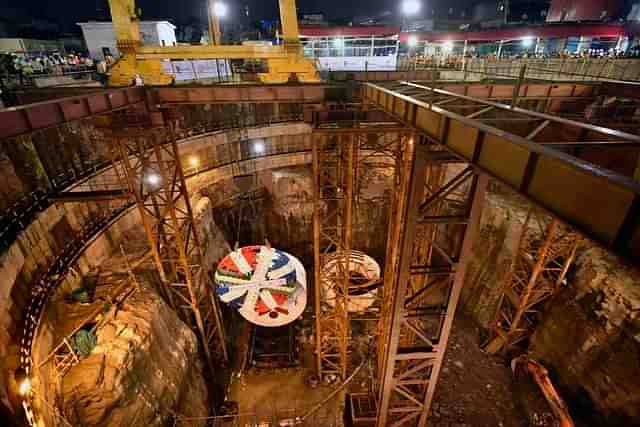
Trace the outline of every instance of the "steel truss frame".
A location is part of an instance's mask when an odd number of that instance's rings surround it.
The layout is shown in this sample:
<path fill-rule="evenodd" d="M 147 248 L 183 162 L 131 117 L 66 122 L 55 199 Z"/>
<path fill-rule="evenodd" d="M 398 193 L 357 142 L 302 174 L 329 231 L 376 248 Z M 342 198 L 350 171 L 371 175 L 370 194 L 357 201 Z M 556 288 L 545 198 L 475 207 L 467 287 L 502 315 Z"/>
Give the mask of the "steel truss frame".
<path fill-rule="evenodd" d="M 313 217 L 314 231 L 315 310 L 316 318 L 316 368 L 320 379 L 330 374 L 345 380 L 349 364 L 350 316 L 348 311 L 349 301 L 349 290 L 353 285 L 349 264 L 350 255 L 353 244 L 353 224 L 356 217 L 360 186 L 359 173 L 366 163 L 368 167 L 375 167 L 379 164 L 387 166 L 395 164 L 403 140 L 407 139 L 409 134 L 395 122 L 350 122 L 348 128 L 341 127 L 335 122 L 321 123 L 317 120 L 313 135 L 314 213 Z M 323 303 L 322 288 L 333 288 L 335 297 L 332 305 Z M 330 260 L 338 266 L 336 273 L 330 275 L 323 273 L 322 268 Z"/>
<path fill-rule="evenodd" d="M 577 248 L 581 240 L 577 233 L 563 225 L 560 221 L 537 209 L 530 209 L 520 231 L 518 249 L 512 261 L 511 267 L 503 286 L 493 326 L 493 335 L 485 347 L 486 351 L 492 354 L 507 352 L 527 340 L 534 331 L 545 302 L 555 296 L 562 286 L 568 271 L 573 262 Z"/>
<path fill-rule="evenodd" d="M 209 284 L 206 267 L 202 263 L 201 250 L 175 136 L 177 121 L 170 110 L 163 112 L 164 127 L 153 127 L 147 114 L 129 113 L 115 117 L 110 130 L 106 130 L 105 135 L 111 144 L 114 171 L 123 186 L 127 188 L 139 211 L 154 261 L 162 282 L 166 299 L 182 318 L 196 330 L 208 363 L 211 374 L 215 376 L 215 362 L 217 358 L 228 361 L 225 335 L 219 306 Z"/>
<path fill-rule="evenodd" d="M 462 288 L 468 255 L 477 230 L 487 182 L 487 176 L 480 176 L 435 145 L 428 144 L 426 139 L 421 138 L 418 147 L 409 144 L 402 160 L 400 183 L 393 205 L 393 217 L 390 224 L 384 280 L 384 302 L 380 327 L 378 353 L 378 390 L 377 427 L 425 426 L 434 394 Z"/>
<path fill-rule="evenodd" d="M 575 144 L 591 141 L 601 142 L 599 150 L 610 152 L 616 148 L 607 148 L 609 142 L 627 142 L 640 145 L 640 137 L 623 132 L 469 97 L 410 82 L 396 82 L 381 84 L 363 84 L 363 99 L 381 107 L 389 114 L 447 149 L 453 154 L 507 185 L 567 223 L 620 254 L 637 259 L 640 239 L 640 185 L 632 180 L 633 171 L 624 175 L 607 169 L 607 165 L 598 166 L 561 152 L 556 147 L 561 143 Z M 601 206 L 607 206 L 606 216 L 602 214 Z M 552 142 L 552 148 L 544 144 Z"/>

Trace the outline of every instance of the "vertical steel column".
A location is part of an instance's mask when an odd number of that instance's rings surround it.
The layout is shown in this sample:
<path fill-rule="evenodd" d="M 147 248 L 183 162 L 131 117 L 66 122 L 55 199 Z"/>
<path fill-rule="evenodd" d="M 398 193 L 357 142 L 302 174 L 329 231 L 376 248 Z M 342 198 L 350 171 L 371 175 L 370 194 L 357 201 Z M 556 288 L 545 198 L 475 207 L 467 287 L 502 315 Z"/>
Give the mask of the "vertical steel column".
<path fill-rule="evenodd" d="M 354 143 L 354 136 L 347 134 L 343 135 L 313 134 L 314 214 L 314 258 L 316 333 L 316 351 L 318 376 L 322 378 L 329 373 L 345 379 L 348 363 L 348 348 L 350 333 L 350 325 L 348 309 L 348 295 L 350 279 L 349 264 L 353 226 L 355 159 L 357 148 Z M 331 277 L 331 283 L 321 274 L 325 259 L 329 255 L 335 259 L 339 274 Z M 335 291 L 335 299 L 332 305 L 322 303 L 322 286 L 332 286 Z"/>
<path fill-rule="evenodd" d="M 390 232 L 384 280 L 384 304 L 380 330 L 384 348 L 379 349 L 379 366 L 378 427 L 412 425 L 425 426 L 444 356 L 463 282 L 467 259 L 479 220 L 487 178 L 474 176 L 472 169 L 464 168 L 458 173 L 454 166 L 441 170 L 443 164 L 449 161 L 442 151 L 430 150 L 433 146 L 419 146 L 413 163 L 405 157 L 404 177 L 397 192 Z"/>
<path fill-rule="evenodd" d="M 152 128 L 147 122 L 125 118 L 124 123 L 114 122 L 110 138 L 118 154 L 113 160 L 117 171 L 124 170 L 124 177 L 132 197 L 136 202 L 154 259 L 170 303 L 182 318 L 194 327 L 198 334 L 211 372 L 215 373 L 214 356 L 212 350 L 226 361 L 227 357 L 226 341 L 219 308 L 207 280 L 206 270 L 202 263 L 202 255 L 174 132 L 175 121 L 166 113 L 165 122 L 168 132 L 161 128 Z"/>
<path fill-rule="evenodd" d="M 411 255 L 418 219 L 418 209 L 423 197 L 427 165 L 423 151 L 416 156 L 413 144 L 407 144 L 401 163 L 398 188 L 394 198 L 389 227 L 386 261 L 384 272 L 383 291 L 383 306 L 379 331 L 378 358 L 378 372 L 379 388 L 377 426 L 386 427 L 391 421 L 389 411 L 391 407 L 391 399 L 395 384 L 396 361 L 400 336 L 400 325 L 402 321 L 408 279 L 411 262 Z"/>

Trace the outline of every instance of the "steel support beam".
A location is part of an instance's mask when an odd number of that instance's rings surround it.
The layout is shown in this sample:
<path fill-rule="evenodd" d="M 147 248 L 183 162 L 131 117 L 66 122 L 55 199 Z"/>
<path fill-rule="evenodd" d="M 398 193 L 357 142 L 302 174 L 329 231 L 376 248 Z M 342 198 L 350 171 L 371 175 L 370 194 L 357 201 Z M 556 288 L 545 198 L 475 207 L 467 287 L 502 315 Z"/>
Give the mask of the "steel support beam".
<path fill-rule="evenodd" d="M 225 335 L 218 304 L 208 280 L 206 267 L 202 263 L 202 254 L 175 137 L 176 120 L 166 111 L 164 117 L 165 127 L 152 127 L 147 116 L 122 115 L 115 118 L 111 128 L 104 131 L 113 150 L 113 167 L 123 185 L 127 188 L 139 211 L 156 267 L 166 291 L 165 296 L 175 310 L 197 333 L 211 373 L 215 377 L 216 370 L 215 359 L 228 360 Z"/>
<path fill-rule="evenodd" d="M 313 136 L 314 218 L 314 251 L 316 294 L 316 338 L 317 370 L 321 378 L 327 375 L 335 375 L 341 378 L 346 378 L 349 365 L 350 316 L 348 310 L 350 302 L 349 297 L 354 281 L 350 267 L 350 258 L 353 247 L 353 223 L 356 216 L 362 181 L 367 169 L 381 167 L 386 169 L 395 167 L 396 160 L 401 154 L 401 147 L 409 141 L 410 135 L 396 122 L 387 120 L 383 122 L 351 121 L 349 128 L 341 127 L 342 122 L 330 120 L 332 115 L 316 114 Z M 323 267 L 329 263 L 338 267 L 325 272 Z M 330 301 L 324 291 L 330 289 L 334 298 Z"/>
<path fill-rule="evenodd" d="M 344 380 L 347 376 L 348 354 L 348 346 L 350 334 L 350 323 L 348 309 L 349 275 L 349 256 L 352 244 L 353 211 L 355 202 L 354 197 L 354 171 L 356 150 L 353 135 L 329 135 L 313 134 L 314 216 L 314 265 L 316 301 L 315 305 L 316 321 L 316 340 L 317 369 L 320 378 L 329 375 L 334 375 Z M 337 274 L 326 278 L 322 271 L 324 265 L 330 259 L 337 264 Z M 325 304 L 321 290 L 326 286 L 334 289 L 335 298 L 332 304 Z"/>
<path fill-rule="evenodd" d="M 387 250 L 384 280 L 384 301 L 380 326 L 378 355 L 379 383 L 377 427 L 425 426 L 433 398 L 463 283 L 467 259 L 478 227 L 487 178 L 463 171 L 450 178 L 451 171 L 440 163 L 431 161 L 430 150 L 437 147 L 420 145 L 414 154 L 413 146 L 407 147 L 403 161 L 403 171 L 394 203 Z M 419 221 L 422 216 L 430 217 L 432 221 Z"/>
<path fill-rule="evenodd" d="M 48 198 L 52 201 L 60 203 L 83 202 L 112 200 L 117 199 L 126 199 L 130 198 L 129 192 L 125 190 L 98 190 L 94 191 L 71 191 L 58 193 L 51 196 Z"/>
<path fill-rule="evenodd" d="M 181 88 L 177 87 L 157 87 L 147 89 L 152 102 L 160 106 L 165 106 L 177 104 L 256 103 L 319 103 L 324 102 L 326 85 L 301 84 L 299 85 L 239 85 L 235 86 L 229 85 L 190 87 Z"/>
<path fill-rule="evenodd" d="M 58 126 L 65 123 L 119 110 L 141 104 L 145 99 L 145 89 L 138 87 L 118 89 L 95 92 L 84 95 L 63 98 L 0 110 L 0 139 L 8 138 L 35 131 Z"/>
<path fill-rule="evenodd" d="M 568 129 L 575 129 L 619 141 L 639 142 L 640 137 L 622 132 L 559 118 L 552 116 L 454 94 L 439 90 L 410 84 L 395 84 L 386 86 L 365 84 L 362 98 L 380 107 L 432 141 L 445 147 L 451 152 L 472 164 L 475 169 L 487 173 L 540 205 L 559 218 L 621 254 L 632 257 L 640 257 L 640 221 L 638 221 L 640 185 L 632 180 L 543 145 L 544 140 L 538 135 L 538 142 L 533 142 L 515 133 L 492 126 L 447 110 L 448 105 L 438 106 L 421 101 L 412 96 L 403 94 L 404 90 L 414 91 L 419 88 L 433 95 L 436 101 L 453 97 L 469 103 L 472 112 L 492 105 L 505 114 L 514 113 L 530 118 L 531 122 L 527 129 L 521 129 L 526 136 L 546 121 Z M 553 135 L 556 143 L 559 135 Z"/>

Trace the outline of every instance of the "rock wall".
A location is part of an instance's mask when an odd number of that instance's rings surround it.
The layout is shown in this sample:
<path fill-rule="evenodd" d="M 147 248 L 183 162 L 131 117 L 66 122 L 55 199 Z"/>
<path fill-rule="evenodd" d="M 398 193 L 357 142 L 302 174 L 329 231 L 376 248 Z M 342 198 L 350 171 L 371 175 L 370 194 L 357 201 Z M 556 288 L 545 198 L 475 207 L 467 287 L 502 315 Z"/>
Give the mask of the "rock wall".
<path fill-rule="evenodd" d="M 504 282 L 514 256 L 517 250 L 520 231 L 525 221 L 527 210 L 530 205 L 527 201 L 510 191 L 492 184 L 487 192 L 481 218 L 479 236 L 475 239 L 472 249 L 472 255 L 467 269 L 462 296 L 463 308 L 468 311 L 480 326 L 486 329 L 490 327 L 496 313 L 500 289 Z"/>
<path fill-rule="evenodd" d="M 199 239 L 202 252 L 203 262 L 206 268 L 211 269 L 213 265 L 229 253 L 230 247 L 224 237 L 222 232 L 215 222 L 213 216 L 213 212 L 211 199 L 207 197 L 202 197 L 192 201 L 192 206 L 196 227 L 196 231 Z"/>
<path fill-rule="evenodd" d="M 603 249 L 593 246 L 581 252 L 576 259 L 576 268 L 569 287 L 550 304 L 532 340 L 530 349 L 533 356 L 549 367 L 562 388 L 565 396 L 572 400 L 574 416 L 579 418 L 596 410 L 598 414 L 589 420 L 591 425 L 622 426 L 640 426 L 640 271 Z"/>
<path fill-rule="evenodd" d="M 51 266 L 71 237 L 79 231 L 98 209 L 96 205 L 84 204 L 66 204 L 64 205 L 53 205 L 43 212 L 19 235 L 17 241 L 4 253 L 0 257 L 0 275 L 3 279 L 3 285 L 0 292 L 0 340 L 3 344 L 0 348 L 0 365 L 4 368 L 0 373 L 0 399 L 4 406 L 15 411 L 19 405 L 12 382 L 13 374 L 19 363 L 18 352 L 26 312 L 30 301 L 33 286 L 47 269 Z M 92 269 L 114 252 L 119 250 L 118 243 L 122 237 L 139 219 L 137 212 L 134 211 L 120 218 L 118 222 L 95 240 L 79 258 L 71 274 L 67 275 L 62 285 L 64 289 L 72 289 L 81 279 L 83 275 Z"/>
<path fill-rule="evenodd" d="M 313 195 L 311 171 L 309 165 L 276 168 L 260 172 L 254 185 L 266 191 L 252 204 L 233 195 L 240 193 L 240 187 L 232 180 L 221 181 L 205 190 L 209 194 L 214 194 L 218 197 L 214 211 L 215 221 L 223 231 L 229 243 L 233 244 L 238 236 L 240 245 L 264 242 L 265 237 L 274 246 L 292 253 L 308 266 L 313 265 Z M 365 252 L 380 262 L 384 261 L 389 210 L 389 196 L 392 183 L 392 171 L 381 168 L 372 168 L 364 172 L 360 192 L 359 203 L 355 211 L 353 231 L 353 248 Z M 238 235 L 238 220 L 242 221 Z"/>
<path fill-rule="evenodd" d="M 176 315 L 155 292 L 143 286 L 125 301 L 121 307 L 112 309 L 105 315 L 108 320 L 96 330 L 97 344 L 90 355 L 71 368 L 63 378 L 58 402 L 66 419 L 73 425 L 94 426 L 154 426 L 173 425 L 173 413 L 186 417 L 206 417 L 208 413 L 207 389 L 203 376 L 196 335 Z M 205 421 L 191 425 L 205 425 Z"/>
<path fill-rule="evenodd" d="M 577 254 L 575 263 L 567 277 L 568 285 L 546 306 L 530 345 L 530 352 L 549 369 L 564 398 L 570 405 L 573 416 L 588 426 L 640 426 L 640 351 L 640 270 L 588 240 Z M 492 185 L 487 197 L 482 215 L 480 236 L 475 241 L 463 292 L 462 307 L 487 331 L 496 313 L 499 293 L 518 245 L 518 236 L 530 203 L 509 190 Z"/>

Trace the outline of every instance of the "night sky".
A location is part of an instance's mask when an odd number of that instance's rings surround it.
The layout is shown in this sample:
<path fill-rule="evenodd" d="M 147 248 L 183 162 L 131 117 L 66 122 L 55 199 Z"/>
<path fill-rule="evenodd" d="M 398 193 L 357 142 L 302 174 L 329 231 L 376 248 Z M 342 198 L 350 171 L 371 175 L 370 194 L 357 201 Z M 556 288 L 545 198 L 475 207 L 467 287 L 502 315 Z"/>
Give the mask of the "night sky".
<path fill-rule="evenodd" d="M 106 0 L 9 0 L 9 7 L 22 8 L 27 8 L 30 15 L 36 17 L 44 17 L 70 23 L 99 18 L 99 10 L 108 10 Z M 331 18 L 336 18 L 357 15 L 375 15 L 385 10 L 398 12 L 400 1 L 396 0 L 297 0 L 299 11 L 323 12 Z M 176 22 L 180 22 L 192 17 L 201 17 L 207 0 L 137 0 L 137 5 L 143 9 L 143 19 L 166 19 Z M 244 5 L 249 4 L 252 20 L 276 18 L 278 12 L 278 0 L 225 0 L 236 16 Z M 427 7 L 447 7 L 473 3 L 473 0 L 423 0 L 423 12 Z"/>

